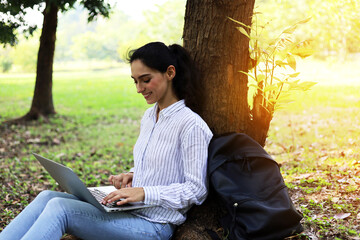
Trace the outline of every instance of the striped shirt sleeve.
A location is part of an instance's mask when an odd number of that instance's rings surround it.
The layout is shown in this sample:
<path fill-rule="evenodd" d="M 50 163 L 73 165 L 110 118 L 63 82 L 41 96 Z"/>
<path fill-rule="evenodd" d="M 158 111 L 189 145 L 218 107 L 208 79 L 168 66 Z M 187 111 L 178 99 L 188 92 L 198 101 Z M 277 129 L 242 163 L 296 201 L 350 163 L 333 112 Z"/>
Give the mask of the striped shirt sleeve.
<path fill-rule="evenodd" d="M 194 126 L 189 130 L 184 139 L 181 148 L 184 171 L 184 177 L 185 181 L 182 183 L 174 183 L 167 186 L 152 186 L 144 187 L 145 195 L 145 203 L 159 205 L 165 208 L 178 209 L 182 209 L 191 205 L 195 204 L 199 205 L 204 201 L 207 195 L 207 185 L 206 178 L 208 143 L 209 140 L 200 126 Z"/>

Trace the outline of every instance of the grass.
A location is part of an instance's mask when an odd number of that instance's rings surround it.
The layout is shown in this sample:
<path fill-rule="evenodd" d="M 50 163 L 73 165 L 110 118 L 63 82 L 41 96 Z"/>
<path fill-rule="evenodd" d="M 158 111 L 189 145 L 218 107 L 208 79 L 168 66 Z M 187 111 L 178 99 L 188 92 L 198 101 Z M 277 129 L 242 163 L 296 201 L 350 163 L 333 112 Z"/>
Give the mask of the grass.
<path fill-rule="evenodd" d="M 298 94 L 293 103 L 288 105 L 286 109 L 276 113 L 270 128 L 266 148 L 281 165 L 281 169 L 285 180 L 289 188 L 294 203 L 304 215 L 303 223 L 306 231 L 298 238 L 305 239 L 360 239 L 360 215 L 358 211 L 360 207 L 360 111 L 360 85 L 353 82 L 347 86 L 345 79 L 343 85 L 335 84 L 326 85 L 323 81 L 308 92 Z"/>
<path fill-rule="evenodd" d="M 123 69 L 105 71 L 69 72 L 55 72 L 53 91 L 55 107 L 58 114 L 47 123 L 43 122 L 33 123 L 23 126 L 0 127 L 0 153 L 1 165 L 0 174 L 1 188 L 0 199 L 5 199 L 0 205 L 4 210 L 1 214 L 0 230 L 24 207 L 34 198 L 39 191 L 47 188 L 58 189 L 55 183 L 39 165 L 30 153 L 35 152 L 53 159 L 73 168 L 78 175 L 91 187 L 105 182 L 109 175 L 128 170 L 132 165 L 132 148 L 138 135 L 139 127 L 139 122 L 144 111 L 148 107 L 141 97 L 139 97 L 134 89 L 133 82 Z M 35 78 L 33 74 L 0 75 L 0 122 L 23 115 L 30 107 Z"/>
<path fill-rule="evenodd" d="M 31 123 L 25 126 L 0 126 L 0 179 L 1 183 L 0 206 L 3 210 L 1 214 L 0 230 L 43 189 L 58 189 L 56 184 L 30 154 L 36 152 L 69 166 L 84 180 L 87 185 L 93 186 L 105 183 L 108 175 L 127 170 L 132 166 L 132 148 L 138 135 L 140 118 L 147 107 L 145 102 L 136 92 L 127 70 L 113 68 L 108 70 L 55 72 L 53 91 L 55 107 L 58 114 L 47 123 L 43 122 Z M 320 83 L 310 91 L 294 95 L 294 102 L 276 113 L 271 124 L 266 146 L 267 151 L 280 163 L 282 172 L 296 207 L 303 212 L 305 232 L 294 239 L 360 239 L 360 216 L 358 212 L 360 205 L 359 187 L 360 183 L 360 85 L 354 81 L 355 74 L 343 71 L 343 75 L 351 80 L 350 84 L 338 84 L 336 80 L 324 81 L 332 76 L 328 73 L 319 79 Z M 0 122 L 23 115 L 30 107 L 35 78 L 34 74 L 0 74 Z M 305 75 L 305 80 L 318 81 L 317 75 Z M 314 68 L 329 71 L 322 63 L 316 63 Z"/>

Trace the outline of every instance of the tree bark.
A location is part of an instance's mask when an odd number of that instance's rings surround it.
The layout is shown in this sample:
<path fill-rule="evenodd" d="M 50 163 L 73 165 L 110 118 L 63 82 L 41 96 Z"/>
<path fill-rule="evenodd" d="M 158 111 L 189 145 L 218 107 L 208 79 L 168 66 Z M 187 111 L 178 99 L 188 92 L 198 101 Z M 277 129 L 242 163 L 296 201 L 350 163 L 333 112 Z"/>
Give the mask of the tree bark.
<path fill-rule="evenodd" d="M 253 11 L 254 0 L 188 0 L 186 8 L 184 31 L 184 47 L 188 49 L 202 73 L 202 85 L 205 91 L 204 111 L 200 114 L 208 124 L 215 134 L 234 131 L 239 132 L 247 132 L 250 116 L 247 98 L 248 87 L 247 86 L 247 76 L 238 71 L 247 71 L 249 58 L 249 39 L 243 35 L 239 33 L 237 29 L 238 25 L 230 20 L 229 17 L 251 26 L 251 19 Z"/>
<path fill-rule="evenodd" d="M 51 115 L 56 113 L 54 107 L 53 103 L 52 90 L 52 84 L 53 62 L 55 49 L 56 33 L 58 16 L 57 18 L 58 8 L 55 4 L 50 1 L 46 1 L 46 5 L 45 9 L 43 13 L 44 17 L 42 31 L 40 39 L 40 45 L 38 53 L 36 79 L 34 94 L 31 107 L 29 112 L 21 119 L 26 120 L 35 120 L 41 117 L 47 118 L 47 116 Z"/>
<path fill-rule="evenodd" d="M 183 35 L 184 47 L 189 51 L 200 71 L 202 84 L 205 92 L 205 98 L 203 110 L 200 114 L 215 134 L 220 134 L 228 132 L 236 132 L 251 133 L 252 119 L 247 99 L 248 93 L 247 76 L 238 71 L 248 71 L 249 51 L 249 39 L 235 29 L 239 26 L 228 18 L 230 17 L 247 25 L 251 25 L 254 4 L 255 0 L 188 0 L 186 7 L 184 31 Z M 189 213 L 187 222 L 179 227 L 175 234 L 175 239 L 211 239 L 205 229 L 209 229 L 223 237 L 217 220 L 222 213 L 213 195 L 210 194 L 204 205 L 193 207 Z"/>

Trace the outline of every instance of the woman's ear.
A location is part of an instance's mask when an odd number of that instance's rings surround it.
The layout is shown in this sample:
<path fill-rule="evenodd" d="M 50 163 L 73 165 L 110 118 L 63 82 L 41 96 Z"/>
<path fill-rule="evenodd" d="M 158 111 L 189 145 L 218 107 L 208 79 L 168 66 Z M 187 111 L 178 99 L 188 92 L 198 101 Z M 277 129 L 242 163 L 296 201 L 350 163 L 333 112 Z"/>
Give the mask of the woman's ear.
<path fill-rule="evenodd" d="M 175 77 L 176 73 L 175 67 L 173 65 L 169 65 L 167 69 L 166 74 L 169 80 L 171 80 Z"/>

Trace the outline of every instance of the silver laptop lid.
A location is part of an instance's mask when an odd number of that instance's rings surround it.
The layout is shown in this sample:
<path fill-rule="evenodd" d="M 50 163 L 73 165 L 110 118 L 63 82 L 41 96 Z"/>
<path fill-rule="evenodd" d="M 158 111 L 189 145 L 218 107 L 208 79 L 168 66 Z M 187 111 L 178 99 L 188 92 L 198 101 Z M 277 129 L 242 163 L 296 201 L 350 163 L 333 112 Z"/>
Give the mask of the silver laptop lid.
<path fill-rule="evenodd" d="M 99 209 L 105 211 L 104 207 L 97 201 L 84 184 L 73 171 L 72 169 L 65 166 L 61 164 L 45 158 L 37 154 L 33 153 L 36 158 L 63 189 L 67 192 L 74 195 L 80 199 L 80 200 L 88 202 Z"/>
<path fill-rule="evenodd" d="M 33 153 L 36 158 L 44 167 L 49 173 L 65 191 L 69 193 L 74 195 L 81 200 L 89 203 L 101 210 L 101 211 L 110 212 L 133 210 L 141 208 L 154 207 L 154 205 L 150 205 L 139 202 L 134 202 L 119 206 L 113 207 L 108 207 L 103 205 L 98 202 L 85 185 L 73 171 L 72 169 L 61 164 L 41 156 L 37 154 Z"/>

